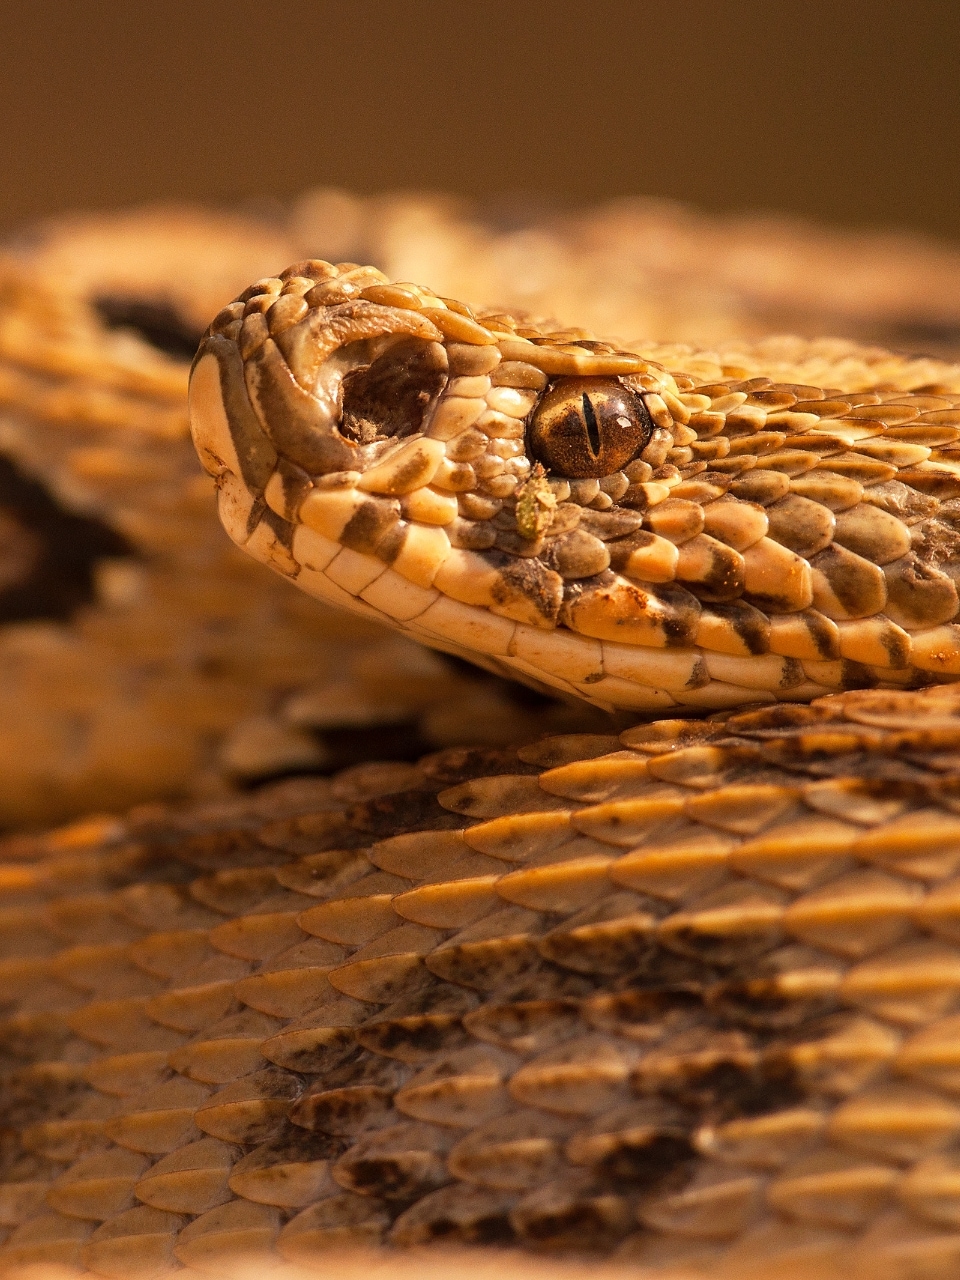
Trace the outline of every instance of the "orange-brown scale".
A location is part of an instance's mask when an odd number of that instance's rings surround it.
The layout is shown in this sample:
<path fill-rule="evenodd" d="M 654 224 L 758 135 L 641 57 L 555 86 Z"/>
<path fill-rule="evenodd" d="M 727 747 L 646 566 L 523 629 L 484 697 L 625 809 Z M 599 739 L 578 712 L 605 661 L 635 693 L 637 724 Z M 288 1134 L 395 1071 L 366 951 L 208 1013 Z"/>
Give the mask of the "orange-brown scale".
<path fill-rule="evenodd" d="M 3 961 L 6 1150 L 0 1204 L 8 1234 L 2 1261 L 81 1263 L 98 1274 L 156 1259 L 193 1265 L 243 1248 L 307 1262 L 332 1243 L 506 1242 L 537 1250 L 613 1253 L 654 1265 L 683 1262 L 693 1243 L 714 1268 L 827 1239 L 835 1265 L 893 1265 L 886 1225 L 894 1215 L 912 1249 L 947 1248 L 959 1218 L 949 1161 L 960 1128 L 958 1032 L 960 909 L 956 767 L 960 730 L 957 693 L 945 686 L 920 693 L 862 692 L 697 721 L 662 721 L 610 738 L 569 735 L 498 753 L 449 752 L 411 765 L 364 766 L 328 779 L 281 784 L 239 804 L 145 814 L 112 824 L 6 843 Z"/>

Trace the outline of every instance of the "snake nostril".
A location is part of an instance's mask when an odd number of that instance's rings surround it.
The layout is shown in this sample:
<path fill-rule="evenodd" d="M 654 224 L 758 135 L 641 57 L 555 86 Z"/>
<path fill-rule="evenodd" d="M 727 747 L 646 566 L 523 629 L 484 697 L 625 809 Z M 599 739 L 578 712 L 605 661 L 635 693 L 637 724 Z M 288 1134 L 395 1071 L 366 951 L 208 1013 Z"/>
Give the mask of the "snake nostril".
<path fill-rule="evenodd" d="M 448 365 L 445 349 L 439 344 L 416 339 L 401 339 L 391 345 L 386 352 L 367 366 L 349 372 L 343 379 L 340 431 L 343 436 L 360 444 L 369 444 L 383 439 L 400 438 L 418 431 L 428 408 L 446 385 Z"/>

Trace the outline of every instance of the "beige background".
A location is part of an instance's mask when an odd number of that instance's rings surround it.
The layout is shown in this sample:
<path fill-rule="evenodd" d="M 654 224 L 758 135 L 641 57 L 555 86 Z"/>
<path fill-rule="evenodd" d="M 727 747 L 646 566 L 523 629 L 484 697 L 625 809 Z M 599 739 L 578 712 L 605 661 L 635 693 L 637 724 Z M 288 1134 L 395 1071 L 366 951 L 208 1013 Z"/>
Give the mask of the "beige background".
<path fill-rule="evenodd" d="M 0 229 L 57 210 L 175 197 L 228 200 L 284 197 L 315 183 L 342 184 L 361 191 L 425 186 L 490 197 L 523 193 L 526 203 L 591 200 L 631 192 L 692 200 L 709 209 L 767 207 L 872 226 L 903 225 L 960 238 L 960 4 L 955 0 L 685 0 L 451 0 L 148 0 L 0 0 Z"/>

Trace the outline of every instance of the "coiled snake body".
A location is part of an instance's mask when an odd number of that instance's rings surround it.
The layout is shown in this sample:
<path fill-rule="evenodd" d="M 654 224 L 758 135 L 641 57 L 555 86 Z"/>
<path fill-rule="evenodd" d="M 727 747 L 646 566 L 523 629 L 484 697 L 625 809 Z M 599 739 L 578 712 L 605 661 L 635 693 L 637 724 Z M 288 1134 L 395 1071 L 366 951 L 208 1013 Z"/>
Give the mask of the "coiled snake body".
<path fill-rule="evenodd" d="M 308 591 L 526 682 L 639 714 L 625 734 L 559 736 L 508 751 L 459 751 L 279 785 L 231 805 L 89 823 L 10 847 L 3 917 L 7 1136 L 0 1214 L 10 1226 L 5 1262 L 64 1261 L 106 1276 L 269 1249 L 300 1262 L 344 1243 L 480 1243 L 616 1255 L 657 1275 L 835 1274 L 856 1264 L 881 1277 L 952 1277 L 960 1266 L 960 697 L 950 684 L 960 673 L 960 373 L 875 351 L 830 362 L 828 346 L 767 348 L 753 367 L 715 368 L 665 350 L 631 353 L 579 331 L 481 313 L 363 268 L 310 261 L 252 287 L 213 321 L 193 367 L 192 418 L 199 454 L 218 482 L 221 519 L 236 542 Z M 810 378 L 781 377 L 777 358 Z"/>

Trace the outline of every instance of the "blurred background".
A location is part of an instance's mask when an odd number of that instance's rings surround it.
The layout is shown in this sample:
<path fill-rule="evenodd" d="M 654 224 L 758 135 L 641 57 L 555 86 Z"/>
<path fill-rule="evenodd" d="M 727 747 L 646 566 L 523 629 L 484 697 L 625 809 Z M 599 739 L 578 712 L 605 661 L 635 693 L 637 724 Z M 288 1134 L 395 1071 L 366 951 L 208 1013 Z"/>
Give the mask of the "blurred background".
<path fill-rule="evenodd" d="M 589 203 L 619 195 L 649 194 L 694 202 L 708 211 L 774 209 L 852 225 L 897 227 L 960 238 L 960 9 L 955 0 L 583 0 L 487 0 L 474 4 L 426 0 L 150 0 L 71 0 L 70 4 L 1 0 L 0 21 L 3 73 L 0 83 L 0 229 L 61 210 L 107 208 L 155 199 L 243 201 L 284 198 L 321 183 L 367 193 L 389 189 L 438 189 L 486 199 L 522 194 L 528 202 Z"/>

